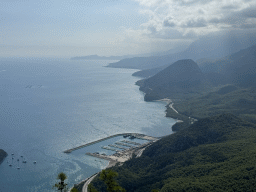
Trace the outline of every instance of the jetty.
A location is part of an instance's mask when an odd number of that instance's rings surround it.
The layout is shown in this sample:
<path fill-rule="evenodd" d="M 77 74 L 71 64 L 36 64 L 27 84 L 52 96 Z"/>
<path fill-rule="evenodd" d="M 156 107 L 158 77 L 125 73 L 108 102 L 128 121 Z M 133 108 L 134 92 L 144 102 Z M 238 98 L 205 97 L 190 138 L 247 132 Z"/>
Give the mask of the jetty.
<path fill-rule="evenodd" d="M 120 141 L 126 143 L 127 143 L 135 145 L 142 145 L 139 143 L 125 140 Z"/>
<path fill-rule="evenodd" d="M 112 138 L 119 136 L 123 136 L 125 138 L 130 137 L 128 138 L 134 139 L 134 138 L 146 140 L 150 141 L 154 141 L 159 139 L 160 138 L 144 135 L 145 134 L 135 133 L 120 133 L 122 134 L 117 134 L 106 137 L 89 143 L 87 143 L 83 145 L 76 147 L 75 147 L 71 149 L 65 150 L 64 153 L 71 153 L 71 152 L 88 146 L 104 141 L 109 139 Z"/>

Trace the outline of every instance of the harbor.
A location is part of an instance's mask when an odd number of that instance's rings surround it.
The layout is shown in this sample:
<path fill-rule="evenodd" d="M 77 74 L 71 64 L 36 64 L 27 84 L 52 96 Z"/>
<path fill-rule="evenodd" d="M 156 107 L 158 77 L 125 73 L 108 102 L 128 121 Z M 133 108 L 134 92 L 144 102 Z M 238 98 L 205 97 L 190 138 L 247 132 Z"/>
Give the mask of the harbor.
<path fill-rule="evenodd" d="M 144 135 L 145 134 L 133 133 L 120 133 L 122 134 L 117 134 L 106 137 L 92 142 L 87 143 L 83 145 L 69 149 L 64 151 L 64 153 L 71 153 L 71 152 L 88 146 L 104 141 L 115 137 L 122 136 L 124 137 L 122 138 L 128 138 L 133 139 L 135 138 L 150 141 L 148 142 L 154 141 L 159 139 L 160 138 Z M 133 141 L 128 141 L 130 144 L 134 144 L 130 142 L 132 142 Z M 124 146 L 127 141 L 126 142 L 123 142 L 123 146 Z M 127 142 L 126 147 L 128 144 Z M 128 146 L 129 148 L 130 146 L 130 145 Z"/>

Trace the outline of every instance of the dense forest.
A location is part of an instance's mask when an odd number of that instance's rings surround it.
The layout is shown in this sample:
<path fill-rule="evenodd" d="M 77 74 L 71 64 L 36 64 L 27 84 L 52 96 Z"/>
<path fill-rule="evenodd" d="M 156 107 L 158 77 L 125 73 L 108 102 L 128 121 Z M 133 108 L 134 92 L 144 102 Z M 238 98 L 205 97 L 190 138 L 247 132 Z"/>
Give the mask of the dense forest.
<path fill-rule="evenodd" d="M 255 167 L 256 155 L 256 125 L 230 114 L 224 114 L 208 118 L 201 119 L 189 127 L 174 134 L 165 137 L 149 147 L 145 151 L 141 157 L 132 159 L 126 162 L 121 166 L 117 166 L 110 168 L 119 173 L 117 180 L 120 185 L 128 191 L 150 191 L 153 189 L 159 189 L 161 192 L 170 191 L 253 191 L 255 188 L 256 171 Z M 105 185 L 98 178 L 93 181 L 93 185 L 97 187 L 99 191 L 104 191 Z"/>

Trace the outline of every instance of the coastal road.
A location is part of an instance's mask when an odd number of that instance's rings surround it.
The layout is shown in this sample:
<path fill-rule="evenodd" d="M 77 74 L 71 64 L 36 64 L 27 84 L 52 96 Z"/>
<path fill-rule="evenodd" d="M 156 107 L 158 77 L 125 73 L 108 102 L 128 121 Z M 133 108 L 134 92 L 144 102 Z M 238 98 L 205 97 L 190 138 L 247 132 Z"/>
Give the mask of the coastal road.
<path fill-rule="evenodd" d="M 178 112 L 175 108 L 174 110 L 173 103 L 172 102 L 169 106 L 172 110 L 173 108 L 173 112 L 174 111 L 178 114 Z"/>
<path fill-rule="evenodd" d="M 95 174 L 88 179 L 85 183 L 82 189 L 82 192 L 88 192 L 87 187 L 88 189 L 88 186 L 91 182 L 99 173 L 97 173 Z"/>

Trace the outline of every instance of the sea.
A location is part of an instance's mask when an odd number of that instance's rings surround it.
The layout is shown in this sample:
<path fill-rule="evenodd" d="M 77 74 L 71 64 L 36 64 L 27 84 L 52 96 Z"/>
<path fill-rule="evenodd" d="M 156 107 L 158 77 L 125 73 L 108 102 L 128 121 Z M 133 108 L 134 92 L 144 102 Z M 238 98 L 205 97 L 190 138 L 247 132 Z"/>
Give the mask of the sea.
<path fill-rule="evenodd" d="M 104 168 L 108 165 L 108 161 L 95 158 L 84 154 L 88 152 L 104 152 L 103 146 L 113 141 L 105 141 L 67 154 L 62 151 L 119 133 L 140 133 L 157 137 L 172 134 L 172 126 L 176 120 L 165 117 L 166 103 L 162 101 L 152 102 L 144 102 L 144 95 L 134 83 L 140 79 L 131 75 L 138 70 L 105 67 L 112 61 L 92 61 L 51 58 L 0 58 L 0 149 L 4 149 L 8 154 L 0 166 L 0 192 L 43 192 L 54 191 L 53 185 L 58 182 L 57 177 L 58 173 L 63 172 L 69 177 L 66 181 L 69 188 Z M 117 141 L 122 138 L 112 138 Z"/>

